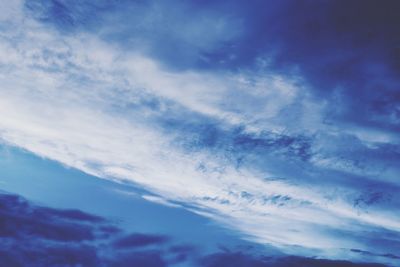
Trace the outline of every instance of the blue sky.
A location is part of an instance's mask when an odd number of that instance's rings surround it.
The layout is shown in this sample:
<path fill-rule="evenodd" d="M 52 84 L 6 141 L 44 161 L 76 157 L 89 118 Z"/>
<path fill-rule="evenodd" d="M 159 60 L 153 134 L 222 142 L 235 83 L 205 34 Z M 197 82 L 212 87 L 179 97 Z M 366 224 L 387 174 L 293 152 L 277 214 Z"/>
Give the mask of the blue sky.
<path fill-rule="evenodd" d="M 1 160 L 0 189 L 27 198 L 32 207 L 47 206 L 56 209 L 73 209 L 109 219 L 123 231 L 173 237 L 183 243 L 190 242 L 215 255 L 190 257 L 191 261 L 169 261 L 171 255 L 160 252 L 160 261 L 154 265 L 185 265 L 224 266 L 223 260 L 237 261 L 240 266 L 267 264 L 252 254 L 287 256 L 299 264 L 321 264 L 325 266 L 343 261 L 365 264 L 374 263 L 395 266 L 400 256 L 400 199 L 400 150 L 399 141 L 400 117 L 399 64 L 400 60 L 399 3 L 395 1 L 256 1 L 101 1 L 23 0 L 4 1 L 0 16 L 0 123 Z M 108 262 L 101 248 L 94 246 L 100 261 Z M 242 251 L 248 246 L 254 247 L 254 252 Z M 314 259 L 327 262 L 299 262 Z M 292 264 L 278 260 L 277 264 Z M 167 242 L 161 241 L 164 250 Z"/>

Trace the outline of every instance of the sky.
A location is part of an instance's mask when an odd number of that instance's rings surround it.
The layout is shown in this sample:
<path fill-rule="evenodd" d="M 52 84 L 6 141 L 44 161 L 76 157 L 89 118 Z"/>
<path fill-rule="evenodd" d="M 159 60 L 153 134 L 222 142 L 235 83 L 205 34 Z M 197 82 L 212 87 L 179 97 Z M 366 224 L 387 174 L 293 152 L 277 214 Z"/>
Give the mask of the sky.
<path fill-rule="evenodd" d="M 0 255 L 6 266 L 198 266 L 400 266 L 400 37 L 400 2 L 393 0 L 307 1 L 283 0 L 221 1 L 68 0 L 0 1 L 0 208 Z"/>

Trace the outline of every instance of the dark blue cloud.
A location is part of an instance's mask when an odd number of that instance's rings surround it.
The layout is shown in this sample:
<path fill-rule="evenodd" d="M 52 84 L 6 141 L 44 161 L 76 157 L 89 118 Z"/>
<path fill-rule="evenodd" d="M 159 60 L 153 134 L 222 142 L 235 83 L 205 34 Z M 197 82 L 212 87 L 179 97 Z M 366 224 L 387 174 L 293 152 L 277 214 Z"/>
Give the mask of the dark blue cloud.
<path fill-rule="evenodd" d="M 0 194 L 0 266 L 4 267 L 19 266 L 133 266 L 167 266 L 163 258 L 165 253 L 161 251 L 149 251 L 125 252 L 121 253 L 116 249 L 123 248 L 136 248 L 143 247 L 152 244 L 157 246 L 167 241 L 165 236 L 138 234 L 124 235 L 118 227 L 112 225 L 103 218 L 76 210 L 62 210 L 32 205 L 30 202 L 16 195 Z M 111 253 L 104 250 L 104 243 L 109 247 L 115 246 L 116 250 Z"/>
<path fill-rule="evenodd" d="M 358 253 L 369 256 L 376 256 L 385 257 L 393 259 L 400 259 L 400 256 L 388 253 L 389 254 L 378 254 L 368 251 L 356 249 L 351 249 L 352 252 Z"/>
<path fill-rule="evenodd" d="M 51 24 L 55 26 L 60 30 L 66 33 L 75 31 L 78 29 L 90 29 L 97 23 L 102 22 L 98 20 L 102 12 L 110 12 L 118 1 L 74 1 L 52 0 L 45 0 L 41 1 L 27 1 L 25 4 L 27 11 L 31 12 L 30 14 L 43 23 Z"/>
<path fill-rule="evenodd" d="M 126 255 L 120 256 L 115 260 L 110 262 L 108 266 L 122 267 L 141 266 L 156 267 L 160 267 L 169 266 L 169 264 L 161 257 L 162 253 L 158 251 L 151 251 L 147 252 L 134 252 Z"/>
<path fill-rule="evenodd" d="M 35 217 L 36 216 L 49 216 L 64 219 L 89 222 L 96 223 L 104 221 L 104 219 L 98 216 L 91 215 L 78 210 L 60 210 L 48 208 L 46 208 L 40 207 L 42 208 L 37 208 L 34 212 Z"/>
<path fill-rule="evenodd" d="M 61 241 L 74 241 L 93 240 L 95 237 L 95 228 L 85 224 L 65 221 L 65 218 L 69 219 L 71 214 L 77 213 L 80 214 L 80 212 L 74 211 L 57 211 L 53 213 L 54 210 L 50 209 L 32 209 L 28 202 L 16 196 L 8 195 L 1 195 L 0 198 L 2 209 L 0 212 L 0 236 L 6 237 L 19 238 L 30 236 L 33 238 L 37 237 L 50 240 Z"/>
<path fill-rule="evenodd" d="M 229 53 L 238 52 L 238 65 L 249 64 L 256 58 L 264 54 L 270 61 L 273 70 L 292 73 L 294 69 L 310 84 L 315 95 L 328 99 L 331 103 L 328 119 L 334 123 L 338 120 L 350 121 L 370 128 L 383 128 L 392 132 L 399 130 L 399 111 L 397 105 L 400 96 L 398 87 L 399 81 L 399 70 L 398 65 L 400 54 L 398 47 L 400 33 L 398 26 L 400 21 L 396 11 L 400 8 L 398 1 L 387 1 L 383 2 L 374 0 L 364 1 L 353 0 L 345 3 L 329 1 L 286 1 L 278 4 L 271 1 L 260 1 L 253 5 L 244 6 L 243 16 L 247 24 L 247 34 L 235 47 L 235 51 L 225 52 L 227 57 Z M 230 62 L 228 66 L 236 66 Z"/>
<path fill-rule="evenodd" d="M 137 234 L 131 234 L 131 235 L 123 237 L 115 241 L 114 246 L 117 248 L 131 248 L 147 246 L 152 245 L 158 245 L 163 244 L 167 242 L 168 238 L 164 236 L 155 235 Z"/>
<path fill-rule="evenodd" d="M 93 247 L 81 245 L 74 246 L 70 245 L 61 246 L 57 245 L 47 246 L 38 243 L 35 247 L 34 243 L 32 246 L 23 248 L 17 245 L 6 249 L 0 249 L 0 255 L 2 260 L 0 266 L 4 267 L 31 266 L 94 266 L 101 266 L 101 262 L 96 253 L 96 249 Z"/>
<path fill-rule="evenodd" d="M 240 252 L 223 252 L 210 255 L 202 259 L 201 266 L 212 267 L 226 266 L 237 267 L 245 267 L 249 266 L 260 267 L 289 267 L 293 266 L 300 267 L 383 267 L 384 265 L 379 264 L 357 263 L 353 263 L 348 261 L 328 260 L 310 258 L 296 257 L 288 257 L 278 258 L 257 256 L 249 254 L 245 254 Z"/>

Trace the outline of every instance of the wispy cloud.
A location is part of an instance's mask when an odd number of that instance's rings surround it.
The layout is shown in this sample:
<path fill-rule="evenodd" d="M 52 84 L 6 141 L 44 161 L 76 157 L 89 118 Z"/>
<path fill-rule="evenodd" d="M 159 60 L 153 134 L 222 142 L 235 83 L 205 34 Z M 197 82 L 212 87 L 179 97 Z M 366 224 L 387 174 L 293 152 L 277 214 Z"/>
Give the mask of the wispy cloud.
<path fill-rule="evenodd" d="M 326 115 L 331 109 L 330 103 L 315 96 L 310 84 L 296 72 L 283 73 L 275 71 L 261 55 L 252 65 L 238 71 L 201 69 L 170 69 L 158 58 L 140 50 L 124 49 L 107 39 L 98 37 L 96 32 L 81 31 L 65 34 L 27 15 L 21 3 L 7 4 L 7 8 L 16 14 L 1 11 L 0 60 L 0 137 L 6 142 L 102 178 L 133 181 L 158 195 L 149 200 L 165 203 L 176 203 L 216 220 L 243 233 L 247 238 L 302 253 L 302 249 L 319 249 L 321 255 L 348 256 L 342 249 L 358 248 L 366 251 L 376 239 L 386 240 L 384 235 L 400 232 L 399 216 L 392 211 L 400 204 L 394 197 L 400 186 L 397 176 L 400 168 L 395 164 L 399 158 L 397 138 L 390 134 L 387 143 L 380 143 L 381 138 L 364 138 L 350 130 L 326 123 Z M 395 240 L 392 249 L 387 246 L 376 248 L 381 253 L 395 251 L 400 245 L 400 240 Z M 183 40 L 196 38 L 192 36 L 180 36 Z M 216 40 L 199 45 L 207 47 Z"/>

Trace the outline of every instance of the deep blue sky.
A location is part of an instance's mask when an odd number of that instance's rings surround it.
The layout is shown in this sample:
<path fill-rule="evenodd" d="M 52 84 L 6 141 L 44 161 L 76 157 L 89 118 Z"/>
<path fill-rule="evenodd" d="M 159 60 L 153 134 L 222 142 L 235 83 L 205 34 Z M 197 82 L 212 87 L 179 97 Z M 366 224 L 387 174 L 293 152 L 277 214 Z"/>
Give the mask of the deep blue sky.
<path fill-rule="evenodd" d="M 55 264 L 63 258 L 74 259 L 67 264 L 81 263 L 85 266 L 123 266 L 128 262 L 151 266 L 227 266 L 233 262 L 239 266 L 357 266 L 349 263 L 398 265 L 400 246 L 400 134 L 400 3 L 394 0 L 304 1 L 230 1 L 54 0 L 24 1 L 3 1 L 0 13 L 0 189 L 4 191 L 0 229 L 4 241 L 0 253 L 9 259 L 8 265 L 44 265 L 39 259 L 52 248 L 47 265 Z M 82 233 L 94 232 L 90 238 L 63 239 L 63 230 Z M 41 231 L 47 215 L 51 223 L 51 233 Z M 81 255 L 72 248 L 84 245 L 90 250 Z M 99 216 L 92 229 L 87 229 L 87 219 Z M 105 234 L 102 229 L 109 226 L 119 230 Z M 74 216 L 77 225 L 69 226 L 69 216 Z M 30 240 L 25 247 L 19 239 Z M 14 241 L 18 251 L 10 250 Z M 26 261 L 33 254 L 36 260 Z M 45 215 L 37 217 L 43 208 Z"/>

